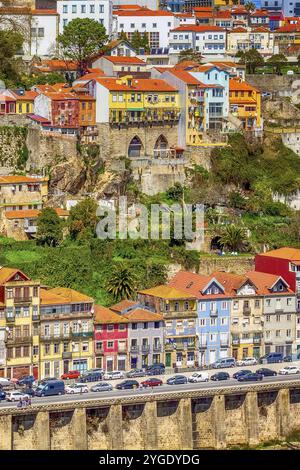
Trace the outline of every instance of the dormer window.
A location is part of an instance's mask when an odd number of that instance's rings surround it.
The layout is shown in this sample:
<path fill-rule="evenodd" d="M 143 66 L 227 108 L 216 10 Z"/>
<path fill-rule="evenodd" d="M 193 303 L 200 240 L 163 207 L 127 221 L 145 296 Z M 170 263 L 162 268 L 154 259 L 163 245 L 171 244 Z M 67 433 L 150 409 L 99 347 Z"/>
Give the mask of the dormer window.
<path fill-rule="evenodd" d="M 207 289 L 206 293 L 209 294 L 211 294 L 212 293 L 210 288 L 208 289 Z"/>

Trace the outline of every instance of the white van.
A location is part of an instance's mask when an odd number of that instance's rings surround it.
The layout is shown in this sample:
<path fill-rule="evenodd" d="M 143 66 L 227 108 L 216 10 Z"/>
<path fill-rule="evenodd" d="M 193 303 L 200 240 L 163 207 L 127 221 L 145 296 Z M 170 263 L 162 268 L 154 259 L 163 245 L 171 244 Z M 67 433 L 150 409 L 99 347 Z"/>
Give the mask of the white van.
<path fill-rule="evenodd" d="M 208 373 L 206 372 L 194 372 L 188 379 L 188 381 L 192 383 L 204 382 L 208 382 L 209 378 Z"/>

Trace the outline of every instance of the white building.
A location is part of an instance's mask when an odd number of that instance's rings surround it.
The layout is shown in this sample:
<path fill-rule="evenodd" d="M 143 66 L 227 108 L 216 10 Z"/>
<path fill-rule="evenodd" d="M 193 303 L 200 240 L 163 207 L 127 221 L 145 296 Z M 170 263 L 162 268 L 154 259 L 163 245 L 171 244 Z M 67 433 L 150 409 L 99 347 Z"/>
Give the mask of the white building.
<path fill-rule="evenodd" d="M 171 30 L 179 26 L 180 22 L 172 12 L 161 10 L 139 9 L 141 10 L 129 11 L 114 11 L 114 31 L 116 35 L 119 35 L 122 31 L 125 32 L 130 42 L 132 35 L 135 31 L 139 31 L 141 34 L 146 33 L 148 34 L 150 48 L 154 49 L 163 48 L 168 48 L 169 44 L 169 34 Z"/>
<path fill-rule="evenodd" d="M 181 26 L 171 30 L 169 42 L 170 50 L 170 54 L 180 54 L 182 50 L 192 49 L 204 55 L 223 55 L 226 50 L 226 30 L 220 27 L 211 25 L 187 25 L 185 26 Z"/>
<path fill-rule="evenodd" d="M 29 58 L 35 55 L 39 57 L 47 57 L 55 54 L 56 46 L 56 41 L 58 33 L 58 13 L 54 10 L 32 10 L 28 8 L 21 9 L 16 7 L 3 7 L 0 12 L 1 16 L 1 29 L 9 28 L 13 24 L 15 28 L 21 32 L 24 38 L 23 48 L 19 53 L 24 57 Z"/>
<path fill-rule="evenodd" d="M 112 0 L 57 0 L 57 11 L 60 17 L 59 26 L 59 32 L 62 33 L 65 26 L 71 21 L 77 18 L 85 19 L 86 18 L 92 19 L 98 22 L 104 26 L 108 35 L 111 35 L 112 31 Z"/>

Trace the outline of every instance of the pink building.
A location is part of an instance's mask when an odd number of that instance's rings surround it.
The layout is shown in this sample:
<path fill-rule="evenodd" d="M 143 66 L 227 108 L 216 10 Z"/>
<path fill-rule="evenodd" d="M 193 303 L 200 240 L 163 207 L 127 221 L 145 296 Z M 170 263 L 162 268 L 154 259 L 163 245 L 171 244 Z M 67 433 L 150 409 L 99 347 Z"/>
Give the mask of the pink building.
<path fill-rule="evenodd" d="M 128 336 L 128 320 L 124 317 L 116 313 L 109 309 L 99 305 L 95 305 L 94 311 L 94 325 L 95 359 L 95 367 L 103 368 L 108 371 L 119 370 L 126 370 L 128 362 L 127 356 Z"/>

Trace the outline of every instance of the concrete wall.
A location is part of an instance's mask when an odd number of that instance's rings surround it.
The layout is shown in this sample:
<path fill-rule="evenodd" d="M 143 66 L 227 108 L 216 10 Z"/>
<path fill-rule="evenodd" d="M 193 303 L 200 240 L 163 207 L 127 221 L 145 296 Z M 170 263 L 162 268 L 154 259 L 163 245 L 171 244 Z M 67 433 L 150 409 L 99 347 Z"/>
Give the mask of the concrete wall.
<path fill-rule="evenodd" d="M 73 405 L 69 403 L 63 404 L 34 405 L 30 411 L 14 409 L 0 409 L 0 450 L 18 449 L 111 450 L 155 449 L 159 450 L 220 449 L 236 446 L 253 446 L 272 440 L 282 440 L 300 428 L 300 380 L 283 384 L 255 384 L 247 386 L 237 386 L 231 389 L 202 390 L 177 394 L 172 392 L 163 394 L 158 397 L 149 395 L 107 400 L 91 400 Z"/>
<path fill-rule="evenodd" d="M 241 256 L 233 257 L 219 256 L 221 257 L 212 258 L 204 257 L 200 259 L 198 273 L 210 275 L 213 271 L 220 271 L 233 272 L 237 274 L 244 274 L 248 271 L 254 269 L 254 256 Z"/>

